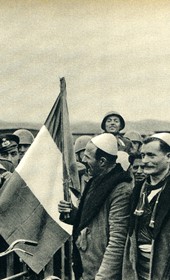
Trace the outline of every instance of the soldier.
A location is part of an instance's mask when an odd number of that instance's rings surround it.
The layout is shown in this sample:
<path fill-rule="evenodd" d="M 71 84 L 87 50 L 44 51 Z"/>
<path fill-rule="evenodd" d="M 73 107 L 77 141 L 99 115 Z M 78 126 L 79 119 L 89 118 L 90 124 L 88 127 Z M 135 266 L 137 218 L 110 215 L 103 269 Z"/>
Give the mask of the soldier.
<path fill-rule="evenodd" d="M 14 166 L 14 168 L 16 168 L 19 162 L 19 152 L 18 148 L 19 142 L 19 137 L 15 135 L 11 134 L 3 134 L 5 135 L 0 135 L 0 157 L 8 160 L 12 162 Z"/>
<path fill-rule="evenodd" d="M 140 150 L 143 140 L 142 142 L 142 138 L 141 136 L 138 132 L 134 131 L 128 131 L 124 134 L 124 138 L 126 138 L 130 140 L 132 144 L 130 150 L 130 154 L 135 154 L 140 152 Z"/>
<path fill-rule="evenodd" d="M 32 133 L 28 130 L 24 129 L 18 129 L 20 130 L 16 130 L 13 134 L 18 136 L 20 140 L 19 142 L 19 146 L 18 147 L 19 149 L 20 161 L 22 158 L 25 154 L 28 149 L 33 142 L 34 141 L 34 137 Z"/>
<path fill-rule="evenodd" d="M 86 167 L 86 163 L 83 162 L 84 153 L 86 148 L 87 143 L 91 140 L 92 137 L 88 135 L 82 135 L 76 139 L 74 149 L 75 147 L 75 152 L 76 156 L 77 164 L 79 175 L 80 182 L 81 194 L 83 193 L 85 186 L 87 183 L 89 179 L 89 176 Z"/>
<path fill-rule="evenodd" d="M 104 132 L 113 134 L 116 138 L 118 143 L 118 150 L 127 152 L 128 154 L 131 146 L 131 141 L 128 139 L 123 137 L 120 133 L 120 132 L 125 126 L 125 121 L 124 119 L 118 112 L 114 111 L 109 111 L 104 117 L 101 123 L 101 127 L 104 131 Z"/>

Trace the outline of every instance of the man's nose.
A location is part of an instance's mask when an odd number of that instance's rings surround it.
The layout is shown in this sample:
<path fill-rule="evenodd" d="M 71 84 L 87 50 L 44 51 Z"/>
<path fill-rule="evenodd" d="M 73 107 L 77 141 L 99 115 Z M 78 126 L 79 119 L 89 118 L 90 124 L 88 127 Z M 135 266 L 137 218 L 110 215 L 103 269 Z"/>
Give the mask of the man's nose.
<path fill-rule="evenodd" d="M 84 156 L 83 155 L 82 162 L 86 163 L 87 161 L 86 162 L 86 157 Z"/>
<path fill-rule="evenodd" d="M 146 155 L 145 154 L 142 158 L 142 162 L 145 163 L 149 162 L 149 157 Z"/>
<path fill-rule="evenodd" d="M 143 169 L 140 165 L 137 170 L 138 175 L 139 174 L 143 173 Z"/>
<path fill-rule="evenodd" d="M 22 145 L 20 146 L 19 147 L 19 151 L 23 151 L 23 152 L 27 149 Z"/>
<path fill-rule="evenodd" d="M 12 156 L 9 154 L 8 153 L 7 159 L 10 161 L 12 161 Z"/>

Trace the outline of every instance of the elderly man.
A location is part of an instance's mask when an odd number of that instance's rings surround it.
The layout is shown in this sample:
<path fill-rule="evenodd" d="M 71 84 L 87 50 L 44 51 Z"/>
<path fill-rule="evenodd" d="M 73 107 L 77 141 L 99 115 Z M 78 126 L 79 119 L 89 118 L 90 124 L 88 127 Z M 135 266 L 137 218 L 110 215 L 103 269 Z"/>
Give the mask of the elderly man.
<path fill-rule="evenodd" d="M 148 175 L 146 179 L 136 185 L 134 189 L 132 207 L 132 212 L 129 235 L 127 241 L 124 260 L 123 273 L 123 279 L 134 280 L 151 280 L 149 279 L 158 280 L 170 280 L 170 197 L 170 133 L 157 133 L 145 139 L 141 149 L 142 160 L 144 164 L 144 172 Z"/>
<path fill-rule="evenodd" d="M 115 111 L 111 111 L 107 113 L 106 114 L 101 123 L 101 127 L 104 131 L 104 132 L 113 134 L 116 138 L 118 143 L 118 150 L 127 152 L 128 154 L 130 151 L 131 145 L 131 141 L 128 139 L 123 137 L 120 133 L 120 132 L 125 126 L 125 122 L 124 118 L 117 112 Z"/>
<path fill-rule="evenodd" d="M 91 280 L 105 280 L 122 279 L 122 267 L 124 247 L 126 239 L 129 219 L 130 202 L 130 198 L 132 187 L 132 180 L 128 173 L 121 168 L 120 164 L 116 164 L 117 154 L 118 151 L 116 138 L 111 133 L 104 133 L 93 138 L 87 144 L 83 159 L 86 163 L 89 173 L 92 177 L 87 184 L 81 198 L 78 210 L 69 208 L 70 204 L 62 200 L 58 207 L 60 213 L 70 212 L 70 218 L 74 222 L 73 233 L 73 256 L 74 270 L 76 279 Z"/>
<path fill-rule="evenodd" d="M 14 166 L 14 168 L 16 168 L 18 164 L 19 160 L 19 152 L 18 148 L 19 142 L 19 137 L 15 135 L 11 134 L 6 134 L 4 135 L 0 135 L 0 157 L 3 158 L 4 158 L 12 162 Z"/>

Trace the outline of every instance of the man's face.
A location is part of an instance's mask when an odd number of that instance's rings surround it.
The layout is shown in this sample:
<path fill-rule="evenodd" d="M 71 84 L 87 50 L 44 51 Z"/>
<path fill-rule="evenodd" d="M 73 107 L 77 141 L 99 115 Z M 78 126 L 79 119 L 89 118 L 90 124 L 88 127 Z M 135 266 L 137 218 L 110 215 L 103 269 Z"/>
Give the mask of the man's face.
<path fill-rule="evenodd" d="M 134 176 L 136 182 L 137 181 L 141 181 L 145 179 L 146 177 L 145 173 L 144 172 L 144 162 L 143 164 L 142 159 L 138 158 L 134 160 L 132 167 L 132 172 Z"/>
<path fill-rule="evenodd" d="M 15 169 L 17 167 L 19 160 L 19 152 L 17 147 L 13 147 L 15 148 L 12 148 L 8 151 L 4 152 L 0 154 L 1 156 L 2 157 L 9 160 L 13 163 Z"/>
<path fill-rule="evenodd" d="M 145 174 L 153 176 L 157 176 L 161 175 L 164 171 L 168 170 L 169 166 L 170 157 L 169 153 L 165 154 L 160 150 L 160 145 L 159 141 L 152 141 L 152 142 L 145 144 L 143 144 L 141 149 L 142 161 L 144 164 L 144 170 Z"/>
<path fill-rule="evenodd" d="M 19 144 L 19 153 L 20 161 L 30 146 L 30 144 Z"/>
<path fill-rule="evenodd" d="M 86 149 L 84 153 L 84 156 L 83 161 L 86 165 L 88 172 L 89 175 L 93 177 L 94 177 L 100 174 L 101 168 L 100 170 L 100 165 L 98 160 L 96 160 L 95 156 L 97 148 L 96 147 L 93 143 L 89 142 L 86 147 Z"/>
<path fill-rule="evenodd" d="M 105 131 L 109 133 L 116 134 L 120 131 L 121 125 L 120 118 L 114 115 L 110 115 L 112 116 L 108 116 L 106 119 L 105 124 Z"/>
<path fill-rule="evenodd" d="M 85 149 L 80 151 L 75 153 L 76 155 L 76 160 L 82 163 L 82 161 L 84 157 L 84 155 Z"/>

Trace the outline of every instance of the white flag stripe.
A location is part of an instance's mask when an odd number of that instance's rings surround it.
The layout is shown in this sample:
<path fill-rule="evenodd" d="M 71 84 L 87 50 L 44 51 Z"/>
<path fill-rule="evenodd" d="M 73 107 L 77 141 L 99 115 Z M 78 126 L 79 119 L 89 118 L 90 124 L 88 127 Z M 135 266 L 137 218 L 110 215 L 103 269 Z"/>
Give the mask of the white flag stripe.
<path fill-rule="evenodd" d="M 31 146 L 26 153 L 18 166 L 16 170 L 25 182 L 32 192 L 40 202 L 51 217 L 67 232 L 71 234 L 72 230 L 72 226 L 66 224 L 60 221 L 59 216 L 58 210 L 57 208 L 59 201 L 63 199 L 63 170 L 62 155 L 56 144 L 52 138 L 50 134 L 45 125 L 44 125 L 39 132 Z M 28 166 L 28 162 L 31 164 Z"/>

